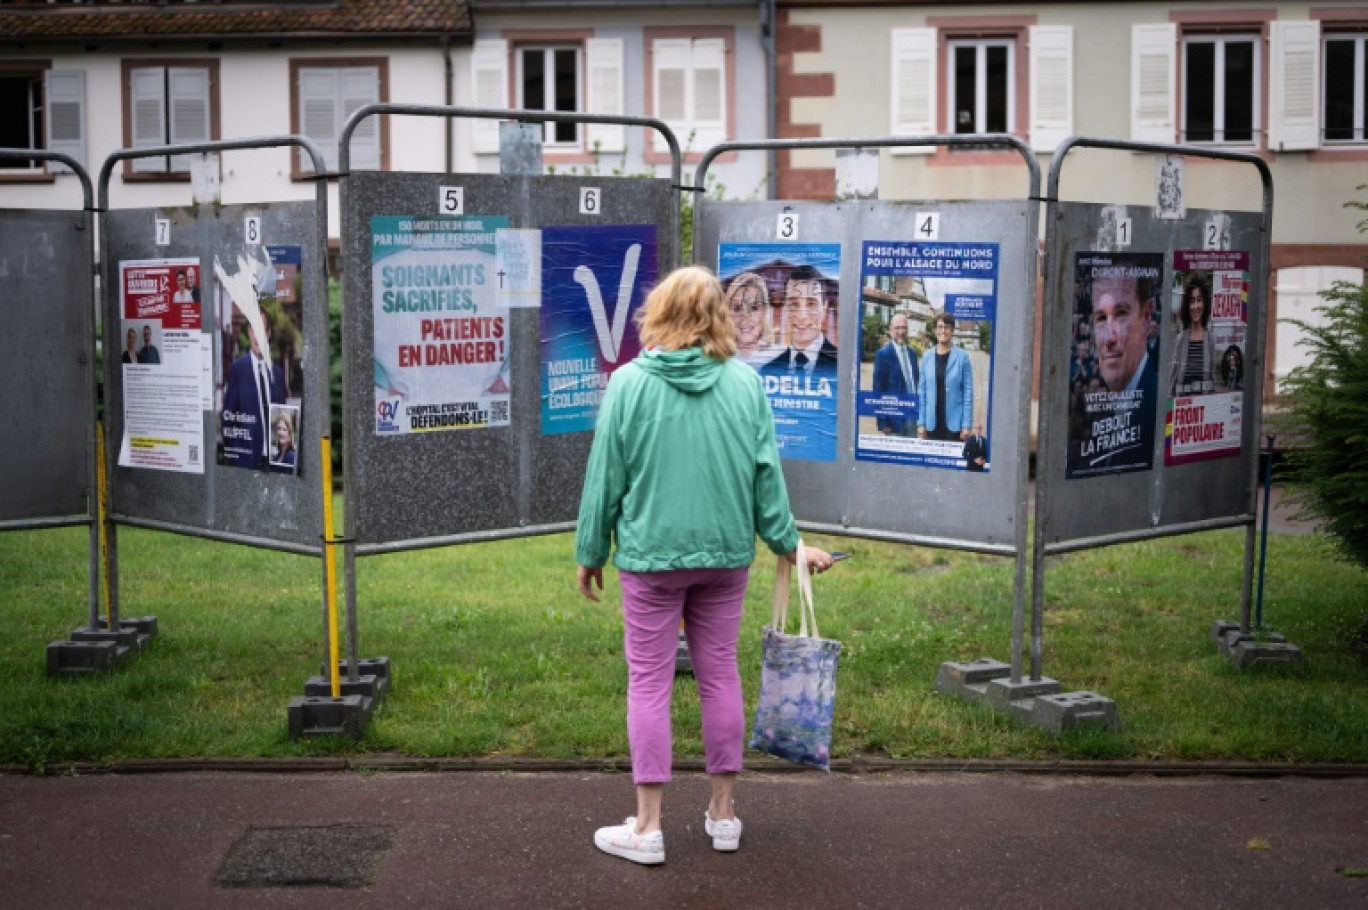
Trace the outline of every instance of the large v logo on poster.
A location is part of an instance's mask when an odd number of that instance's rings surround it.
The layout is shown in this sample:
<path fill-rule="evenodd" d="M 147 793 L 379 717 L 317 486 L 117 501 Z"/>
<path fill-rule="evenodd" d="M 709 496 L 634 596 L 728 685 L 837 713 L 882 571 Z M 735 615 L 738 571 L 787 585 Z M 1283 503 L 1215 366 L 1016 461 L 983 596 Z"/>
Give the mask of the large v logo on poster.
<path fill-rule="evenodd" d="M 592 227 L 551 227 L 542 229 L 541 383 L 542 433 L 548 435 L 593 429 L 599 403 L 611 373 L 641 352 L 634 317 L 657 277 L 657 250 L 654 224 Z M 602 289 L 618 289 L 610 311 Z"/>

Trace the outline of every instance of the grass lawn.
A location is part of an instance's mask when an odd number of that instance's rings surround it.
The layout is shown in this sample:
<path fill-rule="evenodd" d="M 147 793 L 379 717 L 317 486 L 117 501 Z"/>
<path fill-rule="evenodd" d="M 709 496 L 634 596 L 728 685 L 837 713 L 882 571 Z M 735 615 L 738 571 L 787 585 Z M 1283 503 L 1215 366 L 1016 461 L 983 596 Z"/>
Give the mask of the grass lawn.
<path fill-rule="evenodd" d="M 322 661 L 321 575 L 315 559 L 134 529 L 120 529 L 122 614 L 157 616 L 161 631 L 149 649 L 114 673 L 96 677 L 48 679 L 43 648 L 86 622 L 86 531 L 74 528 L 0 534 L 0 594 L 6 633 L 0 645 L 0 762 L 40 770 L 51 763 L 161 757 L 279 756 L 379 752 L 424 756 L 621 757 L 627 752 L 616 572 L 608 571 L 604 604 L 587 603 L 575 591 L 571 539 L 563 535 L 369 557 L 358 562 L 360 656 L 391 658 L 395 685 L 362 741 L 288 741 L 285 708 Z M 907 758 L 1242 759 L 1267 761 L 1368 762 L 1368 573 L 1337 559 L 1324 538 L 1278 534 L 1270 538 L 1264 609 L 1265 622 L 1304 650 L 1308 668 L 1235 671 L 1206 638 L 1214 619 L 1238 619 L 1243 530 L 1230 530 L 1118 546 L 1050 559 L 1043 672 L 1072 689 L 1094 690 L 1116 700 L 1125 729 L 1048 735 L 983 708 L 933 694 L 935 673 L 941 661 L 1009 657 L 1013 564 L 1007 559 L 856 540 L 813 540 L 855 555 L 816 583 L 823 634 L 844 641 L 833 754 Z M 773 560 L 764 556 L 755 565 L 740 648 L 748 709 L 753 709 L 758 681 L 760 629 L 768 619 Z M 676 755 L 700 756 L 697 699 L 686 677 L 676 687 Z"/>

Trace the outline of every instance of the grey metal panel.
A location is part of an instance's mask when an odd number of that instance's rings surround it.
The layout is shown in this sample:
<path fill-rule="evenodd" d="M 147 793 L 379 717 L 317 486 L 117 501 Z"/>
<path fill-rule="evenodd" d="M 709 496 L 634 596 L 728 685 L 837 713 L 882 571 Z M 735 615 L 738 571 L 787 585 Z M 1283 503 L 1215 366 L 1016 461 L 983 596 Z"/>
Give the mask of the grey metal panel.
<path fill-rule="evenodd" d="M 312 201 L 109 211 L 103 218 L 104 349 L 120 351 L 119 262 L 131 260 L 197 257 L 208 274 L 202 279 L 204 331 L 214 330 L 212 263 L 216 254 L 225 265 L 248 253 L 244 232 L 244 217 L 259 215 L 263 238 L 270 244 L 301 247 L 304 383 L 299 474 L 276 474 L 218 465 L 208 456 L 204 475 L 112 466 L 110 474 L 111 517 L 116 521 L 229 541 L 311 553 L 321 552 L 322 512 L 318 440 L 329 433 L 327 372 L 314 367 L 328 358 L 315 339 L 326 338 L 327 302 L 324 297 L 322 250 L 318 244 L 318 206 Z M 111 466 L 122 436 L 124 399 L 118 357 L 105 359 L 105 409 Z M 154 221 L 157 217 L 171 220 L 170 245 L 154 245 Z M 211 447 L 218 430 L 215 410 L 203 412 L 205 448 Z"/>
<path fill-rule="evenodd" d="M 663 273 L 676 258 L 677 231 L 672 219 L 674 192 L 668 180 L 640 178 L 451 175 L 356 172 L 349 176 L 344 205 L 344 252 L 347 264 L 344 315 L 344 372 L 348 378 L 345 411 L 349 535 L 360 554 L 565 529 L 575 520 L 592 433 L 580 432 L 543 436 L 540 431 L 540 314 L 536 308 L 513 309 L 509 315 L 510 425 L 465 431 L 391 436 L 376 435 L 372 387 L 374 336 L 369 225 L 371 216 L 435 215 L 439 185 L 462 185 L 465 215 L 508 216 L 510 228 L 539 228 L 562 225 L 656 225 L 658 270 Z M 579 187 L 601 187 L 602 214 L 579 215 Z"/>
<path fill-rule="evenodd" d="M 833 463 L 785 459 L 783 466 L 795 517 L 808 526 L 845 534 L 1005 553 L 1017 552 L 1016 507 L 1025 491 L 1018 489 L 1023 415 L 1022 398 L 1030 371 L 1029 355 L 1035 285 L 1033 211 L 1037 203 L 1024 200 L 968 202 L 724 202 L 699 200 L 695 228 L 695 259 L 716 268 L 719 243 L 772 243 L 779 214 L 796 213 L 803 233 L 797 242 L 842 242 L 838 372 L 837 457 Z M 914 214 L 928 211 L 940 212 L 939 241 L 949 243 L 997 242 L 1000 246 L 990 411 L 993 459 L 991 473 L 979 474 L 930 467 L 855 460 L 855 391 L 859 360 L 854 340 L 859 338 L 861 255 L 863 241 L 911 241 Z"/>
<path fill-rule="evenodd" d="M 92 505 L 90 461 L 94 427 L 94 333 L 92 327 L 92 249 L 90 216 L 83 211 L 0 210 L 0 312 L 10 340 L 0 365 L 0 465 L 0 522 L 71 517 L 74 521 L 89 522 Z"/>
<path fill-rule="evenodd" d="M 1059 269 L 1048 284 L 1043 333 L 1041 405 L 1053 418 L 1044 422 L 1039 446 L 1037 483 L 1048 484 L 1039 529 L 1050 552 L 1067 541 L 1125 535 L 1138 539 L 1156 535 L 1161 529 L 1227 519 L 1253 520 L 1255 489 L 1249 465 L 1257 457 L 1262 353 L 1268 272 L 1260 212 L 1223 212 L 1188 209 L 1183 220 L 1157 220 L 1150 207 L 1128 207 L 1060 201 L 1052 228 L 1056 239 L 1050 267 Z M 1242 432 L 1239 456 L 1181 465 L 1164 466 L 1165 392 L 1160 388 L 1155 430 L 1153 467 L 1147 471 L 1066 480 L 1068 384 L 1075 253 L 1114 249 L 1108 226 L 1119 218 L 1130 218 L 1134 234 L 1127 251 L 1161 253 L 1164 258 L 1164 282 L 1171 281 L 1174 250 L 1203 250 L 1203 229 L 1209 221 L 1228 222 L 1228 240 L 1222 248 L 1249 252 L 1250 277 Z M 1161 378 L 1172 358 L 1175 333 L 1166 312 L 1159 353 Z"/>

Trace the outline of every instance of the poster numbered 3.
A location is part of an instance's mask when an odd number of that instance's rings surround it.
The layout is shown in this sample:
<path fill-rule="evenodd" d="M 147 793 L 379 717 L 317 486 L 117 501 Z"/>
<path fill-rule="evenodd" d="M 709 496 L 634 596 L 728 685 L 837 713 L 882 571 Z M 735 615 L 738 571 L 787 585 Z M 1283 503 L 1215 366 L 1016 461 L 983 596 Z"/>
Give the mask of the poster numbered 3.
<path fill-rule="evenodd" d="M 158 246 L 166 246 L 170 244 L 170 219 L 156 218 L 154 221 L 154 244 Z"/>
<path fill-rule="evenodd" d="M 939 239 L 939 228 L 940 218 L 939 213 L 917 212 L 914 218 L 914 233 L 917 240 L 922 241 L 933 241 Z"/>
<path fill-rule="evenodd" d="M 602 206 L 601 189 L 597 187 L 580 187 L 580 194 L 579 213 L 583 215 L 600 215 Z"/>
<path fill-rule="evenodd" d="M 439 188 L 439 214 L 448 215 L 464 215 L 464 191 L 463 187 L 444 186 Z"/>
<path fill-rule="evenodd" d="M 250 246 L 259 245 L 261 242 L 261 220 L 259 216 L 249 216 L 244 219 L 244 235 L 245 243 Z"/>
<path fill-rule="evenodd" d="M 778 216 L 776 231 L 776 239 L 788 241 L 798 239 L 798 233 L 799 215 L 792 213 L 783 213 Z"/>

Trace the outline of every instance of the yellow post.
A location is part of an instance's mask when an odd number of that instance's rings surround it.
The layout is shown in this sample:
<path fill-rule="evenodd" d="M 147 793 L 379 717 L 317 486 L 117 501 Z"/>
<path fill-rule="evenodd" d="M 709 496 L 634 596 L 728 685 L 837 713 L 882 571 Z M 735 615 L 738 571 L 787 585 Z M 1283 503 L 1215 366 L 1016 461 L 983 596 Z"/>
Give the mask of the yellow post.
<path fill-rule="evenodd" d="M 330 437 L 324 435 L 321 439 L 321 474 L 323 489 L 324 537 L 324 567 L 326 582 L 326 598 L 329 646 L 329 677 L 332 698 L 339 698 L 341 694 L 338 672 L 339 656 L 336 579 L 334 549 L 335 544 L 334 527 Z"/>
<path fill-rule="evenodd" d="M 107 528 L 106 521 L 108 505 L 108 495 L 104 448 L 104 435 L 102 421 L 97 421 L 95 445 L 97 496 L 97 511 L 98 535 L 101 563 L 101 592 L 105 606 L 107 628 L 112 631 L 114 618 L 110 600 Z"/>

